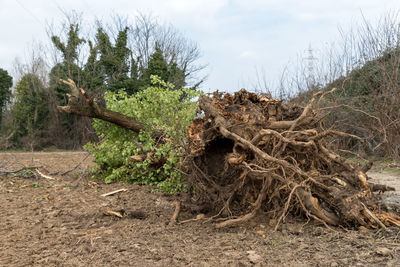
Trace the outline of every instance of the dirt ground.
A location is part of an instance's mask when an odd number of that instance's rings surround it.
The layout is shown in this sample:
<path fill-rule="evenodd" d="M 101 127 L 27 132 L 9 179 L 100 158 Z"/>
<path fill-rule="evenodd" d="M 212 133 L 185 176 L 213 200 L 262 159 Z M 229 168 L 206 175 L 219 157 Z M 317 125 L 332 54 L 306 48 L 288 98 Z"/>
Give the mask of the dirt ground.
<path fill-rule="evenodd" d="M 253 266 L 398 266 L 400 259 L 400 229 L 391 228 L 389 233 L 382 230 L 372 230 L 357 231 L 338 228 L 330 229 L 316 223 L 298 219 L 288 218 L 278 231 L 273 232 L 268 222 L 260 217 L 246 225 L 223 229 L 216 229 L 212 223 L 194 222 L 169 226 L 167 224 L 174 210 L 174 199 L 169 196 L 151 193 L 152 187 L 117 183 L 108 185 L 83 175 L 93 164 L 90 156 L 83 152 L 54 152 L 50 153 L 0 153 L 0 170 L 14 170 L 24 166 L 41 166 L 42 173 L 54 178 L 32 177 L 27 172 L 26 177 L 13 177 L 9 174 L 0 176 L 0 266 Z M 399 189 L 400 174 L 376 168 L 370 174 L 377 181 L 384 181 Z M 105 210 L 118 211 L 123 214 L 122 218 L 104 215 Z M 127 191 L 104 197 L 101 194 L 126 187 Z M 179 220 L 194 218 L 197 215 L 182 211 Z M 390 195 L 389 200 L 396 202 L 400 200 L 400 194 Z M 75 167 L 82 162 L 76 169 L 63 176 L 61 174 Z"/>

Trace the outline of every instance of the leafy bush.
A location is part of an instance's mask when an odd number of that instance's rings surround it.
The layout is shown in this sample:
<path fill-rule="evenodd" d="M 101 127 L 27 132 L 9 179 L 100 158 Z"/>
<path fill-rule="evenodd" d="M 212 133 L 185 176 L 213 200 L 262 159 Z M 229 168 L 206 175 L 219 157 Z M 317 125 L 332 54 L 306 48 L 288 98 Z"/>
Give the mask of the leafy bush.
<path fill-rule="evenodd" d="M 94 170 L 102 175 L 107 183 L 120 180 L 142 184 L 157 185 L 165 192 L 173 193 L 183 190 L 185 186 L 178 168 L 181 162 L 182 142 L 186 142 L 186 131 L 195 116 L 197 103 L 192 100 L 200 94 L 193 90 L 187 89 L 171 90 L 173 85 L 163 82 L 156 76 L 152 76 L 153 86 L 130 97 L 123 90 L 117 93 L 107 92 L 105 98 L 108 109 L 113 110 L 134 118 L 145 125 L 144 129 L 138 134 L 110 123 L 95 119 L 93 127 L 100 139 L 100 143 L 89 143 L 84 147 L 94 155 L 97 166 Z M 136 163 L 129 158 L 134 155 L 146 155 L 150 151 L 152 155 L 141 161 Z M 162 140 L 151 136 L 156 132 L 163 132 Z M 155 166 L 153 163 L 163 159 L 167 161 L 160 166 Z"/>

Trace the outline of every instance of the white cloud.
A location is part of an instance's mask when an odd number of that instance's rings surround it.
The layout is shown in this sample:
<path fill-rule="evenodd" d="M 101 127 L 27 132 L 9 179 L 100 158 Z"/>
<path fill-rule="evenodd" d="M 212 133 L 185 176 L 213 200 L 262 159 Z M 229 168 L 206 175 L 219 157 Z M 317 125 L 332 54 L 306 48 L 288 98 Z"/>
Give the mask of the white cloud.
<path fill-rule="evenodd" d="M 250 51 L 246 50 L 247 51 L 243 51 L 240 55 L 241 59 L 242 58 L 250 59 L 255 58 L 256 54 L 254 51 Z"/>
<path fill-rule="evenodd" d="M 337 28 L 340 24 L 345 30 L 350 23 L 361 19 L 361 12 L 368 19 L 376 19 L 386 11 L 400 9 L 400 0 L 334 0 L 208 0 L 116 0 L 112 1 L 92 0 L 37 0 L 33 1 L 19 0 L 23 8 L 16 1 L 0 0 L 0 34 L 1 38 L 0 67 L 10 68 L 15 56 L 23 56 L 28 43 L 34 38 L 41 40 L 48 40 L 45 30 L 45 21 L 54 21 L 56 25 L 64 17 L 59 7 L 67 11 L 73 9 L 82 10 L 87 22 L 96 17 L 106 20 L 110 18 L 110 12 L 133 16 L 139 12 L 147 13 L 151 12 L 163 21 L 171 23 L 191 38 L 198 42 L 203 51 L 204 59 L 210 66 L 210 75 L 207 86 L 214 88 L 224 88 L 237 89 L 238 79 L 247 80 L 243 75 L 250 76 L 256 66 L 264 66 L 266 71 L 278 77 L 284 64 L 306 49 L 310 43 L 317 49 L 321 43 L 330 42 L 337 37 Z"/>

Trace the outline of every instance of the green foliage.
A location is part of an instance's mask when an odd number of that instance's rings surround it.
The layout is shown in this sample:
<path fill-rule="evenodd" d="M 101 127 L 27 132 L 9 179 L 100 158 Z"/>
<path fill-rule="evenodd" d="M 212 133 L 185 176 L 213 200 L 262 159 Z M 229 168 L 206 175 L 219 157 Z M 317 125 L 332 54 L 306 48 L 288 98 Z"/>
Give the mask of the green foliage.
<path fill-rule="evenodd" d="M 53 44 L 62 55 L 62 61 L 53 66 L 49 75 L 49 86 L 56 99 L 53 104 L 63 106 L 67 104 L 69 90 L 68 86 L 59 81 L 62 79 L 72 79 L 76 83 L 78 87 L 83 88 L 93 97 L 99 97 L 105 92 L 104 75 L 100 64 L 97 59 L 98 55 L 98 47 L 91 42 L 86 42 L 84 38 L 80 38 L 80 29 L 79 24 L 70 23 L 69 30 L 66 34 L 65 42 L 58 36 L 52 36 L 52 40 Z M 53 131 L 57 130 L 55 134 L 58 139 L 62 139 L 63 147 L 72 147 L 81 146 L 93 137 L 87 130 L 90 126 L 90 120 L 65 113 L 61 113 L 53 122 L 58 125 L 53 126 Z M 81 60 L 78 50 L 86 43 L 89 45 L 89 55 L 85 64 L 81 64 Z"/>
<path fill-rule="evenodd" d="M 12 86 L 12 78 L 8 73 L 7 71 L 0 68 L 0 125 L 1 123 L 1 122 L 3 110 L 6 105 L 9 101 L 11 96 L 11 90 L 10 90 Z"/>
<path fill-rule="evenodd" d="M 128 29 L 127 27 L 123 30 L 119 31 L 118 35 L 115 40 L 115 45 L 112 44 L 108 35 L 102 28 L 99 28 L 96 36 L 97 44 L 99 49 L 100 57 L 99 63 L 103 68 L 105 74 L 107 85 L 107 90 L 115 92 L 123 88 L 128 94 L 132 94 L 138 91 L 138 86 L 136 76 L 132 77 L 128 75 L 135 72 L 130 72 L 130 70 L 138 69 L 134 60 L 129 61 L 131 57 L 131 52 L 127 45 L 127 40 L 128 36 L 127 33 Z M 132 66 L 129 66 L 131 62 Z"/>
<path fill-rule="evenodd" d="M 160 48 L 156 47 L 155 51 L 151 56 L 148 64 L 148 68 L 146 72 L 145 73 L 145 77 L 144 77 L 147 83 L 150 83 L 150 80 L 152 75 L 156 75 L 162 79 L 164 81 L 168 81 L 168 66 L 165 60 L 162 52 Z"/>
<path fill-rule="evenodd" d="M 85 40 L 81 38 L 79 38 L 79 25 L 73 23 L 69 25 L 68 39 L 66 43 L 63 43 L 59 37 L 57 36 L 52 36 L 51 39 L 53 43 L 60 52 L 62 52 L 64 60 L 68 62 L 73 62 L 78 59 L 78 51 L 77 53 L 78 48 L 81 44 L 85 42 Z"/>
<path fill-rule="evenodd" d="M 338 89 L 335 95 L 342 95 L 346 97 L 355 97 L 362 100 L 359 104 L 363 106 L 367 103 L 363 102 L 371 99 L 370 95 L 375 95 L 385 93 L 392 86 L 400 86 L 399 81 L 396 77 L 389 79 L 390 75 L 397 75 L 400 70 L 399 63 L 400 51 L 397 47 L 396 49 L 391 49 L 383 52 L 381 56 L 366 62 L 361 66 L 352 70 L 346 77 L 342 77 L 334 81 L 326 87 L 329 88 L 337 87 Z"/>
<path fill-rule="evenodd" d="M 108 183 L 120 180 L 142 184 L 159 185 L 162 191 L 173 193 L 184 190 L 184 186 L 181 175 L 178 169 L 181 162 L 182 142 L 186 142 L 186 130 L 194 118 L 197 104 L 191 100 L 200 94 L 193 90 L 187 89 L 171 90 L 174 85 L 161 81 L 157 76 L 151 76 L 153 86 L 132 96 L 123 91 L 117 93 L 108 91 L 105 97 L 108 109 L 120 112 L 146 125 L 145 129 L 138 134 L 110 123 L 99 120 L 94 120 L 93 127 L 101 140 L 98 144 L 90 143 L 84 147 L 94 155 L 97 165 L 96 170 L 100 172 Z M 129 157 L 135 155 L 148 155 L 152 153 L 142 162 L 133 162 Z M 154 132 L 164 132 L 162 140 L 153 139 Z M 152 162 L 165 159 L 165 163 L 160 166 L 153 166 Z"/>
<path fill-rule="evenodd" d="M 177 64 L 173 61 L 169 66 L 164 57 L 162 50 L 156 45 L 155 51 L 150 57 L 148 64 L 148 68 L 143 72 L 141 79 L 143 83 L 143 86 L 151 86 L 151 75 L 155 75 L 159 77 L 164 81 L 169 82 L 174 85 L 174 88 L 180 88 L 185 86 L 185 76 L 183 71 L 178 68 Z"/>
<path fill-rule="evenodd" d="M 121 90 L 125 91 L 128 95 L 132 95 L 151 86 L 151 75 L 159 75 L 161 79 L 174 84 L 176 89 L 184 86 L 186 77 L 194 78 L 189 74 L 196 72 L 193 64 L 199 55 L 196 45 L 190 45 L 184 37 L 179 35 L 174 31 L 169 32 L 160 39 L 163 27 L 152 20 L 143 19 L 138 25 L 117 24 L 119 30 L 112 32 L 108 31 L 101 27 L 101 23 L 91 24 L 93 31 L 82 31 L 83 26 L 75 16 L 68 18 L 67 24 L 63 26 L 62 33 L 51 37 L 51 41 L 61 59 L 55 64 L 49 66 L 49 76 L 45 78 L 43 70 L 48 71 L 43 67 L 39 70 L 36 65 L 28 66 L 29 72 L 38 73 L 45 87 L 48 109 L 54 111 L 58 105 L 63 106 L 67 104 L 69 89 L 60 79 L 72 79 L 79 88 L 85 89 L 89 96 L 101 105 L 104 105 L 104 96 L 106 92 L 117 92 Z M 7 137 L 12 136 L 15 131 L 14 125 L 18 127 L 16 139 L 4 139 L 22 143 L 26 141 L 19 138 L 25 136 L 29 129 L 37 129 L 48 135 L 41 140 L 59 148 L 77 148 L 91 140 L 97 140 L 95 135 L 91 128 L 91 119 L 65 113 L 51 112 L 47 117 L 47 125 L 43 124 L 41 119 L 33 119 L 27 115 L 26 119 L 27 123 L 23 124 L 24 114 L 32 114 L 32 103 L 39 103 L 40 94 L 36 96 L 30 96 L 26 93 L 33 83 L 29 86 L 25 80 L 20 85 L 20 92 L 14 108 L 6 110 L 0 135 Z M 0 69 L 0 115 L 10 98 L 11 93 L 12 79 L 6 72 Z M 161 42 L 159 46 L 154 43 L 158 38 Z M 40 105 L 37 110 L 44 110 Z M 32 147 L 36 140 L 31 140 Z M 25 70 L 20 75 L 27 74 Z M 16 124 L 14 116 L 18 117 Z"/>
<path fill-rule="evenodd" d="M 172 83 L 176 89 L 185 86 L 186 73 L 179 68 L 175 58 L 167 62 L 160 47 L 156 42 L 154 50 L 148 58 L 148 62 L 142 62 L 143 55 L 136 58 L 133 57 L 133 52 L 128 46 L 128 26 L 119 31 L 113 40 L 107 32 L 100 26 L 97 29 L 94 42 L 86 40 L 80 37 L 79 25 L 73 23 L 69 25 L 69 30 L 66 34 L 66 40 L 63 42 L 59 36 L 52 36 L 51 40 L 53 44 L 62 55 L 63 61 L 55 65 L 50 72 L 50 86 L 56 93 L 59 105 L 64 105 L 66 101 L 67 86 L 59 82 L 59 79 L 64 79 L 69 78 L 75 81 L 78 87 L 83 87 L 91 95 L 101 96 L 106 91 L 116 92 L 120 90 L 124 90 L 130 95 L 145 89 L 151 85 L 151 75 L 156 75 L 164 81 Z M 84 44 L 88 44 L 89 54 L 85 64 L 80 65 L 79 48 Z M 68 115 L 64 115 L 63 121 L 65 125 L 70 124 L 70 119 Z"/>
<path fill-rule="evenodd" d="M 47 127 L 49 113 L 48 98 L 47 92 L 44 85 L 40 80 L 39 77 L 33 74 L 25 74 L 17 84 L 15 88 L 15 102 L 12 108 L 12 113 L 15 120 L 15 127 L 17 131 L 14 137 L 18 139 L 29 134 L 39 138 L 41 133 Z"/>
<path fill-rule="evenodd" d="M 88 41 L 89 48 L 90 54 L 85 65 L 83 66 L 82 75 L 82 79 L 84 83 L 85 88 L 89 88 L 92 93 L 99 95 L 103 94 L 105 90 L 104 81 L 105 83 L 105 75 L 101 65 L 101 61 L 97 60 L 98 54 L 98 49 L 97 45 L 95 45 L 90 41 Z"/>
<path fill-rule="evenodd" d="M 58 102 L 57 104 L 62 106 L 68 104 L 68 98 L 66 94 L 70 92 L 69 87 L 60 81 L 60 79 L 66 79 L 71 78 L 76 82 L 78 86 L 82 87 L 79 77 L 81 77 L 82 71 L 79 66 L 72 62 L 66 62 L 56 64 L 50 71 L 50 86 L 54 91 L 57 98 Z"/>

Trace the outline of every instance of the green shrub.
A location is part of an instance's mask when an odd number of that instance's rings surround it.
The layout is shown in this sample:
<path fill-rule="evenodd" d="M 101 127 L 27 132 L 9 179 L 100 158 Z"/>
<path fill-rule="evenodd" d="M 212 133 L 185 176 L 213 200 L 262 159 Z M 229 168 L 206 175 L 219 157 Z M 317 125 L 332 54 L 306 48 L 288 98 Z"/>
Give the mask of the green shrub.
<path fill-rule="evenodd" d="M 94 171 L 101 175 L 107 183 L 115 181 L 124 181 L 142 184 L 157 185 L 165 192 L 173 193 L 184 190 L 184 185 L 181 174 L 178 168 L 181 162 L 182 148 L 182 142 L 186 142 L 187 127 L 191 124 L 196 112 L 197 103 L 192 100 L 198 96 L 199 92 L 187 89 L 172 90 L 172 85 L 162 81 L 156 76 L 151 76 L 154 86 L 129 97 L 125 92 L 121 91 L 117 93 L 107 92 L 105 98 L 108 109 L 122 113 L 133 118 L 145 125 L 145 129 L 137 134 L 131 131 L 107 122 L 98 119 L 94 120 L 93 127 L 100 139 L 99 143 L 89 143 L 84 147 L 94 155 L 97 165 Z M 133 162 L 129 156 L 146 154 L 146 152 L 154 152 L 152 159 L 148 157 L 142 162 Z M 156 167 L 150 163 L 161 159 L 167 159 L 163 165 Z M 163 132 L 162 141 L 152 137 L 154 132 Z"/>

